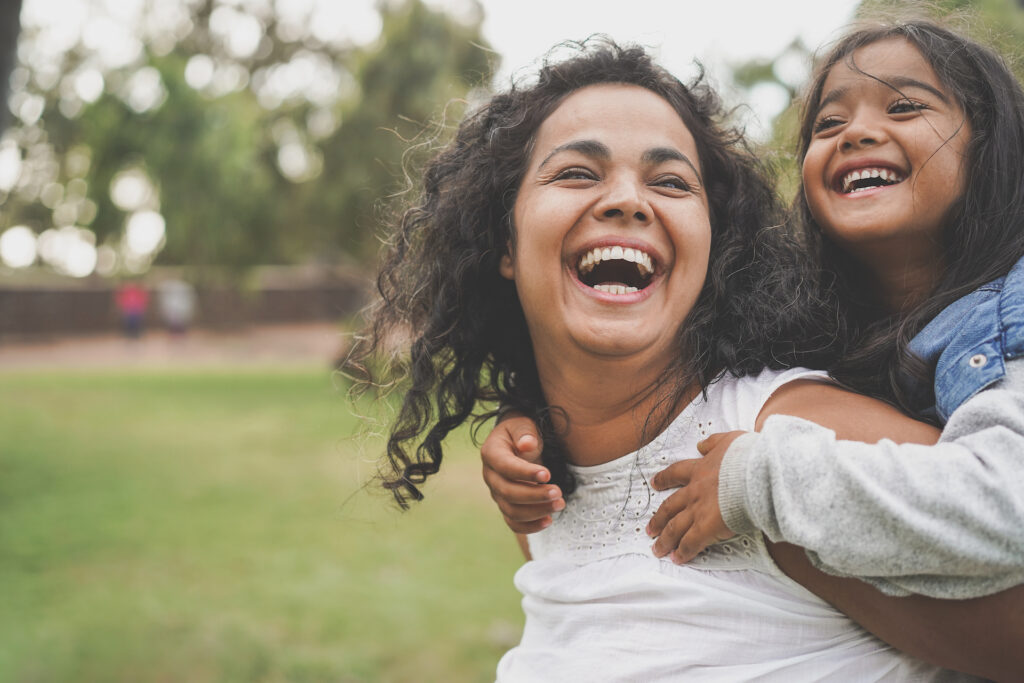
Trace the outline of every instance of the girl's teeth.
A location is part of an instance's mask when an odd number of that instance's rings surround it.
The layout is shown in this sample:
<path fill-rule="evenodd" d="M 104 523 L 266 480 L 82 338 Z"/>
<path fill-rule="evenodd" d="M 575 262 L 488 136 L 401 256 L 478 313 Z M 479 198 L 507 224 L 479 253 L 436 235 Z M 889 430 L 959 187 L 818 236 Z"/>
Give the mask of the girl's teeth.
<path fill-rule="evenodd" d="M 863 188 L 851 189 L 851 185 L 855 182 L 859 180 L 871 178 L 879 178 L 889 184 L 894 184 L 899 182 L 903 179 L 897 172 L 882 168 L 873 168 L 850 172 L 842 180 L 843 193 L 853 193 L 872 188 Z"/>

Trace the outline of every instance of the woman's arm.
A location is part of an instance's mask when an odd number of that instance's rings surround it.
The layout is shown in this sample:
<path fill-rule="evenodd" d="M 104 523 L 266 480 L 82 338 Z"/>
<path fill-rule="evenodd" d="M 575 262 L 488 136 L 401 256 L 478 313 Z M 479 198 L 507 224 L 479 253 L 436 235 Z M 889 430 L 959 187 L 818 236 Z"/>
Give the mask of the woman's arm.
<path fill-rule="evenodd" d="M 669 498 L 655 516 L 652 532 L 666 531 L 682 517 L 691 528 L 701 525 L 687 508 L 704 506 L 720 518 L 717 494 L 728 487 L 729 470 L 739 471 L 746 480 L 740 490 L 774 512 L 782 511 L 787 523 L 763 526 L 769 538 L 791 540 L 784 535 L 798 536 L 805 547 L 840 546 L 848 558 L 872 557 L 866 567 L 885 567 L 891 547 L 878 552 L 879 538 L 889 536 L 899 543 L 901 534 L 917 538 L 927 548 L 929 542 L 948 547 L 961 562 L 972 562 L 961 538 L 952 537 L 944 518 L 950 507 L 969 508 L 992 504 L 1010 519 L 1002 523 L 1004 536 L 1021 536 L 1019 495 L 1023 489 L 1011 479 L 1024 471 L 1024 447 L 1011 448 L 1004 456 L 1007 472 L 984 476 L 956 469 L 943 471 L 939 452 L 947 445 L 927 446 L 937 433 L 932 427 L 914 421 L 887 404 L 823 384 L 796 381 L 779 390 L 765 405 L 756 425 L 766 431 L 748 438 L 756 445 L 777 425 L 789 421 L 831 436 L 830 443 L 809 442 L 796 431 L 781 429 L 769 448 L 775 468 L 765 470 L 754 461 L 737 468 L 726 459 L 719 473 L 720 453 L 677 463 L 655 478 L 656 489 L 687 483 Z M 973 600 L 941 600 L 919 595 L 901 598 L 884 595 L 865 582 L 826 574 L 814 567 L 803 548 L 782 543 L 772 547 L 773 556 L 783 571 L 891 645 L 936 664 L 999 680 L 1024 680 L 1024 586 Z M 1022 582 L 1006 575 L 1024 569 L 1024 558 L 1003 563 L 1002 589 Z M 989 409 L 1007 401 L 992 389 L 975 398 Z M 830 450 L 836 446 L 875 453 L 870 461 Z M 835 440 L 836 435 L 848 439 L 895 439 L 878 446 Z M 1014 434 L 1004 414 L 991 417 L 1001 421 L 1000 435 Z M 963 577 L 932 576 L 937 582 L 958 585 Z M 939 509 L 922 505 L 921 497 L 941 502 Z M 901 459 L 909 449 L 921 454 L 915 461 Z M 779 416 L 796 415 L 826 426 Z M 760 460 L 763 448 L 747 449 Z M 955 570 L 956 566 L 940 567 L 940 573 Z M 959 429 L 952 418 L 948 429 Z"/>
<path fill-rule="evenodd" d="M 903 597 L 885 596 L 867 584 L 857 580 L 828 575 L 812 567 L 803 549 L 792 544 L 769 544 L 770 551 L 778 566 L 788 575 L 887 643 L 911 655 L 943 667 L 965 672 L 1002 683 L 1024 681 L 1024 585 L 984 597 L 958 601 L 936 599 L 918 595 Z"/>
<path fill-rule="evenodd" d="M 869 630 L 897 648 L 940 665 L 999 680 L 1024 680 L 1024 585 L 987 597 L 960 601 L 940 600 L 923 596 L 889 597 L 854 579 L 831 576 L 813 568 L 805 552 L 794 546 L 777 546 L 772 549 L 778 564 L 787 574 L 832 604 Z M 835 431 L 839 438 L 877 439 L 886 436 L 906 442 L 927 442 L 934 433 L 933 428 L 913 421 L 887 404 L 851 394 L 835 387 L 802 382 L 783 388 L 766 404 L 758 423 L 760 427 L 770 415 L 794 415 L 812 420 Z M 824 535 L 850 537 L 851 529 L 837 520 L 829 520 L 829 509 L 846 509 L 848 480 L 805 482 L 801 493 L 791 492 L 792 496 L 825 494 L 817 512 Z M 894 516 L 909 519 L 922 514 L 903 502 L 900 487 L 892 488 L 887 472 L 862 471 L 861 482 L 869 488 L 880 483 L 888 493 L 877 498 L 888 501 Z M 878 514 L 860 525 L 863 533 L 856 546 L 869 553 L 873 544 L 871 528 L 883 529 L 889 521 Z M 968 482 L 948 480 L 932 495 L 949 498 L 977 495 L 973 490 L 960 491 Z M 1013 483 L 1003 482 L 1013 496 Z M 854 510 L 851 519 L 865 512 Z M 1024 469 L 1024 452 L 1020 465 Z"/>

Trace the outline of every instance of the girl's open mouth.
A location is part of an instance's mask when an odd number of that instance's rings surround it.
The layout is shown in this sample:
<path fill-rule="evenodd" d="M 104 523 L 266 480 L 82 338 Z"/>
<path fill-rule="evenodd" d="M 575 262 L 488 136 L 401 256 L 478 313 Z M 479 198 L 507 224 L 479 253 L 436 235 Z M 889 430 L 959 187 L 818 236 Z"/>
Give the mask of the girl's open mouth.
<path fill-rule="evenodd" d="M 838 178 L 836 190 L 843 194 L 854 194 L 867 190 L 897 184 L 905 180 L 905 176 L 900 172 L 893 169 L 881 167 L 870 167 L 849 171 Z"/>
<path fill-rule="evenodd" d="M 650 254 L 640 249 L 620 246 L 606 246 L 593 248 L 581 254 L 576 266 L 577 277 L 584 285 L 608 294 L 631 294 L 642 290 L 649 286 L 654 276 L 656 263 Z"/>

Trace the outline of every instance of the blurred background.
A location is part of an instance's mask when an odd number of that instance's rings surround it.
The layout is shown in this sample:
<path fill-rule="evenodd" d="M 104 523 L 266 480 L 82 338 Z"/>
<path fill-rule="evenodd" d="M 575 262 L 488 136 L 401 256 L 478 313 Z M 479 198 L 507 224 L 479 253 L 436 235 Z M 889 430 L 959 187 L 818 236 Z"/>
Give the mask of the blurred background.
<path fill-rule="evenodd" d="M 911 7 L 942 17 L 1002 51 L 1019 67 L 1024 38 L 1024 0 L 941 0 L 933 2 L 778 0 L 583 2 L 460 0 L 0 0 L 0 681 L 491 681 L 498 657 L 517 642 L 522 618 L 511 580 L 520 556 L 479 478 L 479 461 L 468 433 L 454 439 L 443 471 L 426 489 L 427 500 L 402 516 L 372 487 L 381 425 L 362 416 L 383 406 L 351 403 L 335 366 L 367 297 L 388 211 L 415 183 L 415 169 L 472 105 L 532 70 L 538 57 L 559 41 L 600 33 L 650 47 L 667 68 L 685 79 L 701 61 L 745 127 L 780 168 L 780 193 L 793 193 L 794 100 L 809 72 L 814 51 L 859 15 Z"/>

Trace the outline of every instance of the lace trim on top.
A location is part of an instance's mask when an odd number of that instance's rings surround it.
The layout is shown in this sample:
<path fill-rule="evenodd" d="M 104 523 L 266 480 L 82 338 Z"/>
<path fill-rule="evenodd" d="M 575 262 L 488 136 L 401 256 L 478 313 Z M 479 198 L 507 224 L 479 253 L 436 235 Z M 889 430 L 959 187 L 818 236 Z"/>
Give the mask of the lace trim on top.
<path fill-rule="evenodd" d="M 528 536 L 531 554 L 535 560 L 561 561 L 579 565 L 622 555 L 637 554 L 655 559 L 651 550 L 654 540 L 646 535 L 646 526 L 661 504 L 674 490 L 657 492 L 649 484 L 653 476 L 673 462 L 699 457 L 696 443 L 716 431 L 707 403 L 699 396 L 654 440 L 637 451 L 600 465 L 585 467 L 569 465 L 577 480 L 577 488 L 564 510 L 553 515 L 553 524 L 546 529 Z M 688 564 L 703 569 L 756 569 L 773 573 L 779 572 L 768 553 L 760 533 L 755 536 L 741 535 L 707 548 Z M 660 560 L 672 564 L 669 557 Z"/>

